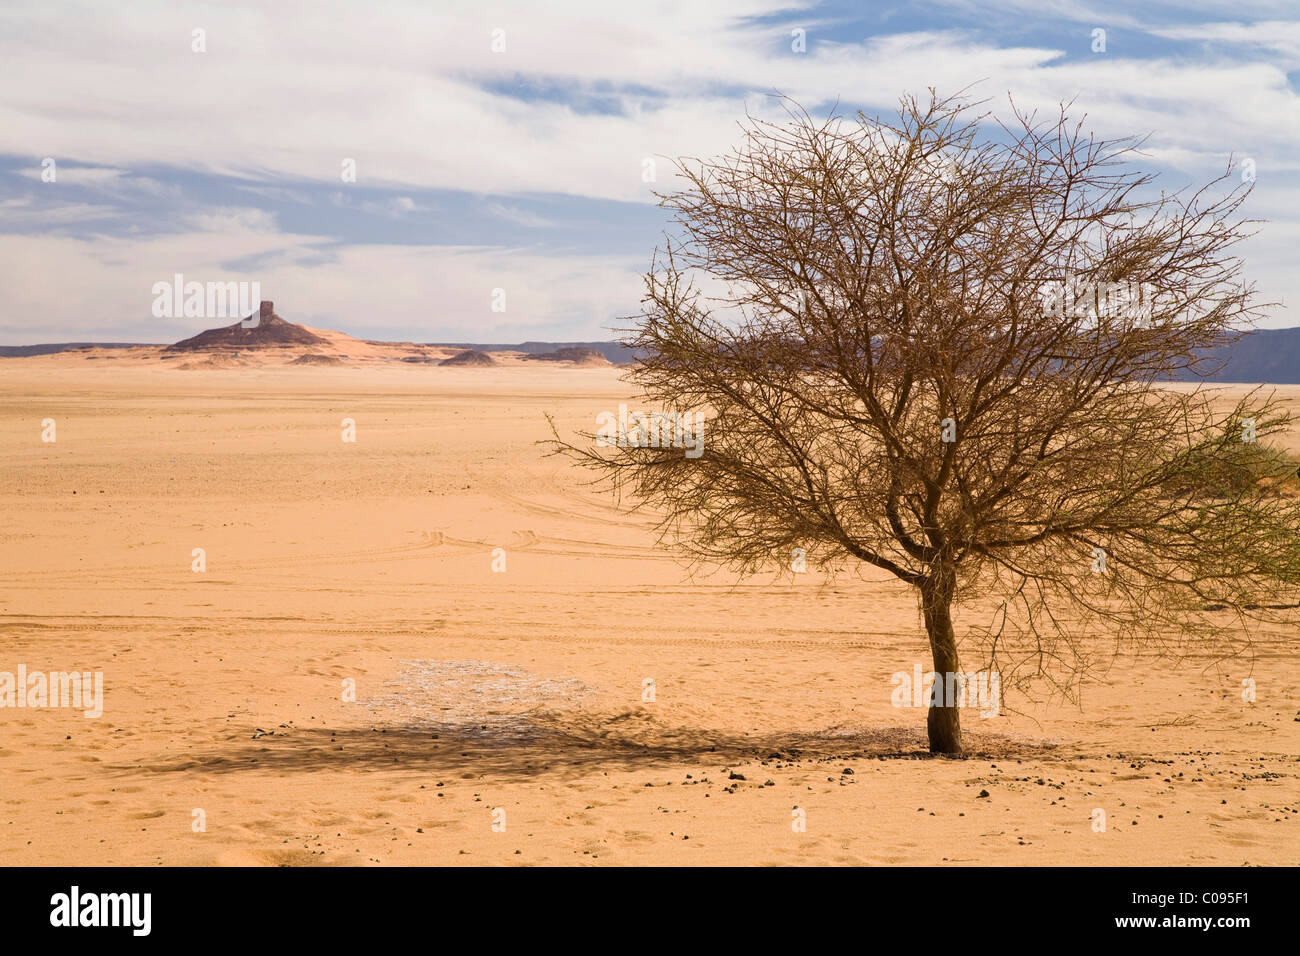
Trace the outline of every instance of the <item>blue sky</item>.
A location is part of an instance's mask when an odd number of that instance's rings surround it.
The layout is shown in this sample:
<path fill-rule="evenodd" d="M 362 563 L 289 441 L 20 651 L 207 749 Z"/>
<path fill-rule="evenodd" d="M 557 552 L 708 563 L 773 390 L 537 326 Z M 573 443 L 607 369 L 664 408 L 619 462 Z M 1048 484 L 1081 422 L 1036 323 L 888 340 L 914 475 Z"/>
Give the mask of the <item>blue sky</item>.
<path fill-rule="evenodd" d="M 171 342 L 219 322 L 152 316 L 152 285 L 179 273 L 198 281 L 256 281 L 286 319 L 369 337 L 432 342 L 602 339 L 639 305 L 641 276 L 667 223 L 650 190 L 672 188 L 670 156 L 719 154 L 733 145 L 744 113 L 774 113 L 776 89 L 815 111 L 890 111 L 903 93 L 972 91 L 1003 115 L 1009 92 L 1019 105 L 1050 112 L 1066 99 L 1099 135 L 1150 134 L 1146 163 L 1170 189 L 1214 177 L 1232 156 L 1254 160 L 1257 179 L 1246 213 L 1269 220 L 1243 250 L 1250 274 L 1267 300 L 1281 301 L 1262 325 L 1300 326 L 1300 101 L 1300 15 L 1294 2 L 1078 3 L 1067 0 L 932 0 L 918 3 L 558 2 L 551 4 L 373 3 L 325 7 L 317 3 L 6 3 L 0 20 L 0 344 L 74 340 Z M 42 159 L 55 159 L 57 180 L 42 181 Z M 505 312 L 490 309 L 496 288 L 506 289 Z M 344 161 L 356 163 L 356 182 L 342 180 Z M 804 30 L 805 52 L 791 49 L 794 30 Z M 1105 30 L 1105 50 L 1093 51 L 1095 30 Z M 645 161 L 654 160 L 655 183 L 644 182 Z"/>

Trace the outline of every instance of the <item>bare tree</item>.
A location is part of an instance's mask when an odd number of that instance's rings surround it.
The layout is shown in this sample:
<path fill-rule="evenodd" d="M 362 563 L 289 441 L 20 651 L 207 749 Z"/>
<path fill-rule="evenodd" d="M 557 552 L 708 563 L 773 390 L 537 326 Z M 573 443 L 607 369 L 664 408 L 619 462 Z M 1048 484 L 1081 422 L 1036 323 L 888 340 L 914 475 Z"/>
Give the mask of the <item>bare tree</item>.
<path fill-rule="evenodd" d="M 960 641 L 1009 681 L 1045 680 L 1068 693 L 1088 665 L 1087 636 L 1101 626 L 1116 646 L 1155 641 L 1166 652 L 1211 645 L 1240 650 L 1256 623 L 1293 598 L 1300 578 L 1300 503 L 1278 484 L 1296 470 L 1267 443 L 1290 424 L 1273 397 L 1254 393 L 1232 405 L 1204 387 L 1169 388 L 1164 380 L 1256 318 L 1261 309 L 1228 248 L 1249 233 L 1238 213 L 1248 189 L 1225 176 L 1197 190 L 1165 195 L 1131 165 L 1142 143 L 1089 137 L 1064 108 L 1046 124 L 1016 109 L 1013 122 L 991 124 L 961 101 L 931 93 L 928 103 L 905 97 L 895 117 L 817 120 L 790 104 L 785 122 L 747 121 L 741 146 L 721 159 L 678 163 L 686 187 L 660 198 L 682 232 L 654 257 L 641 313 L 627 341 L 646 355 L 630 377 L 659 408 L 706 411 L 707 448 L 700 458 L 641 434 L 556 446 L 612 480 L 615 487 L 661 515 L 661 535 L 697 560 L 747 573 L 785 564 L 796 547 L 823 567 L 863 561 L 916 588 L 936 674 L 961 673 L 953 608 L 991 601 Z M 955 755 L 963 750 L 957 702 L 941 694 L 929 700 L 930 751 Z"/>

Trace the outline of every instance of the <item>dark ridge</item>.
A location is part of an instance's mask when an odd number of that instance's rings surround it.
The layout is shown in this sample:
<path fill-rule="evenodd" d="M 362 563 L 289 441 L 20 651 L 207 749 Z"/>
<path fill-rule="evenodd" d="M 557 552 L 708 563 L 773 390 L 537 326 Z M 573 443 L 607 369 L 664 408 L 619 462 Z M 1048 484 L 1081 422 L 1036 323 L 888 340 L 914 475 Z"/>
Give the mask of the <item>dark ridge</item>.
<path fill-rule="evenodd" d="M 296 358 L 287 364 L 292 365 L 305 365 L 334 366 L 343 364 L 342 359 L 332 355 L 325 355 L 314 353 L 306 353 Z"/>
<path fill-rule="evenodd" d="M 1170 378 L 1176 381 L 1205 381 L 1243 383 L 1300 384 L 1300 328 L 1262 329 L 1246 332 L 1235 343 L 1201 353 L 1207 373 L 1204 378 L 1188 370 L 1182 370 Z"/>
<path fill-rule="evenodd" d="M 495 361 L 487 353 L 477 350 L 469 349 L 438 362 L 439 366 L 470 366 L 479 367 L 496 365 Z"/>
<path fill-rule="evenodd" d="M 1246 383 L 1300 384 L 1300 328 L 1256 330 L 1244 333 L 1235 344 L 1202 353 L 1207 374 L 1202 377 L 1184 369 L 1169 380 Z M 268 345 L 318 345 L 322 340 L 300 326 L 289 323 L 273 314 L 256 329 L 243 329 L 241 324 L 210 330 L 166 348 L 166 352 L 187 352 L 212 348 L 230 349 Z M 613 342 L 562 343 L 526 342 L 521 344 L 440 344 L 436 346 L 486 353 L 512 351 L 533 355 L 557 354 L 568 349 L 591 349 L 615 364 L 630 364 L 643 357 L 642 351 Z M 23 357 L 97 348 L 110 349 L 160 347 L 157 343 L 74 342 L 0 347 L 0 357 Z"/>
<path fill-rule="evenodd" d="M 608 361 L 600 351 L 587 347 L 563 347 L 551 352 L 529 354 L 525 355 L 525 359 L 530 360 L 553 361 L 565 361 L 579 363 L 586 363 L 597 362 L 604 363 Z"/>
<path fill-rule="evenodd" d="M 631 348 L 616 342 L 544 342 L 530 341 L 519 344 L 482 344 L 460 343 L 439 343 L 440 347 L 455 348 L 485 352 L 508 351 L 522 352 L 528 355 L 537 355 L 551 353 L 570 348 L 582 348 L 594 350 L 613 364 L 628 364 L 641 360 L 644 351 Z"/>
<path fill-rule="evenodd" d="M 164 347 L 161 343 L 79 342 L 69 343 L 39 344 L 20 346 L 0 346 L 0 357 L 22 357 L 62 353 L 60 352 L 96 349 L 151 348 Z"/>

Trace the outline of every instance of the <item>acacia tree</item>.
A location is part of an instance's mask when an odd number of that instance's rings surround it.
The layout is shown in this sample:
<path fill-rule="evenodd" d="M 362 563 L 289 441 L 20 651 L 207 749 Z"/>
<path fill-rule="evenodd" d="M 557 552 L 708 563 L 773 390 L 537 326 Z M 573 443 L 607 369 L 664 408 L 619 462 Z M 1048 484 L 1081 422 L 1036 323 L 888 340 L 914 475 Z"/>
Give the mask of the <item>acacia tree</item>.
<path fill-rule="evenodd" d="M 931 93 L 928 103 L 905 97 L 895 117 L 817 120 L 790 104 L 784 122 L 747 121 L 741 145 L 720 159 L 679 161 L 684 188 L 659 197 L 681 230 L 653 259 L 640 316 L 625 341 L 646 356 L 629 375 L 654 408 L 706 410 L 709 433 L 702 457 L 632 439 L 556 445 L 659 514 L 662 539 L 704 563 L 748 573 L 786 565 L 794 548 L 824 567 L 866 562 L 916 589 L 936 674 L 961 673 L 954 607 L 980 610 L 959 642 L 1009 682 L 1040 678 L 1068 693 L 1089 665 L 1088 634 L 1111 636 L 1115 647 L 1156 640 L 1166 652 L 1218 644 L 1230 652 L 1250 641 L 1250 625 L 1287 605 L 1300 578 L 1300 505 L 1275 482 L 1295 472 L 1267 443 L 1290 423 L 1271 396 L 1254 393 L 1233 404 L 1204 387 L 1171 388 L 1164 381 L 1257 317 L 1261 308 L 1229 248 L 1249 233 L 1239 214 L 1246 188 L 1223 177 L 1193 192 L 1155 193 L 1151 176 L 1131 168 L 1141 141 L 1093 139 L 1062 110 L 1047 123 L 1013 108 L 1014 120 L 990 125 L 967 104 Z M 926 715 L 931 752 L 955 755 L 963 750 L 957 702 L 936 694 Z"/>

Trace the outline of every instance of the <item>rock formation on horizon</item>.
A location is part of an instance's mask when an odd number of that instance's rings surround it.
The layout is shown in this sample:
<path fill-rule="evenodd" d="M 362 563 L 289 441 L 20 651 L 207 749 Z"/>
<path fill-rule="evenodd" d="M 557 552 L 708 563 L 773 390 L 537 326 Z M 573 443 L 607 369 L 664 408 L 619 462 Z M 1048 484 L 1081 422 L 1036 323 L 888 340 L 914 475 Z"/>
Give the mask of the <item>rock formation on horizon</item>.
<path fill-rule="evenodd" d="M 468 349 L 437 363 L 441 366 L 492 366 L 496 364 L 495 360 L 488 354 L 478 350 Z"/>
<path fill-rule="evenodd" d="M 207 330 L 167 347 L 164 352 L 185 352 L 295 345 L 324 345 L 326 340 L 303 327 L 287 321 L 275 314 L 272 300 L 261 301 L 257 324 L 251 327 L 244 324 L 254 316 L 227 326 Z"/>
<path fill-rule="evenodd" d="M 323 366 L 336 366 L 344 364 L 343 359 L 338 356 L 315 353 L 305 353 L 286 364 L 296 366 L 308 365 Z"/>
<path fill-rule="evenodd" d="M 528 354 L 524 356 L 525 360 L 560 362 L 569 362 L 580 365 L 607 365 L 611 364 L 603 354 L 594 348 L 584 347 L 562 347 L 551 352 Z"/>

